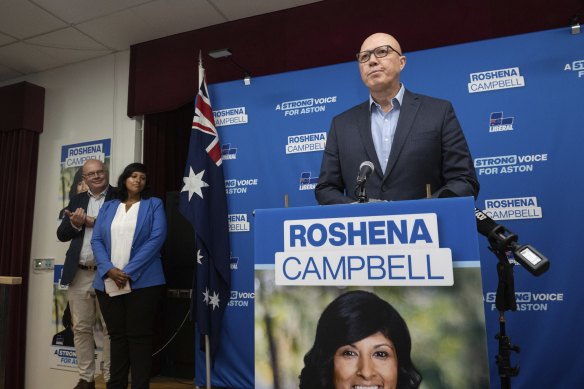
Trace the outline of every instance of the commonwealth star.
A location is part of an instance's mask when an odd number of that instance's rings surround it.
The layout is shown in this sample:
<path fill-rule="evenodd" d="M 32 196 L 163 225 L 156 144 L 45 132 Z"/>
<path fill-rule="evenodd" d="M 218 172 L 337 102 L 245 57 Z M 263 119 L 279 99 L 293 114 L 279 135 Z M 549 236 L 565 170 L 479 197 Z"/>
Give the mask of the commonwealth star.
<path fill-rule="evenodd" d="M 193 193 L 196 193 L 202 200 L 203 198 L 202 188 L 210 185 L 203 181 L 203 177 L 205 170 L 203 170 L 195 175 L 191 165 L 190 172 L 188 177 L 183 177 L 184 186 L 181 191 L 189 191 L 189 201 L 191 200 Z"/>

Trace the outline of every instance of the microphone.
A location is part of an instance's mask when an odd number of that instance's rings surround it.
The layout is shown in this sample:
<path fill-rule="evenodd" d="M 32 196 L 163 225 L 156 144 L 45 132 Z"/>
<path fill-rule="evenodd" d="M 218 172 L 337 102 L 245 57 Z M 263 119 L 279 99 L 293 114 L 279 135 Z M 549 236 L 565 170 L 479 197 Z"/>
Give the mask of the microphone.
<path fill-rule="evenodd" d="M 537 277 L 548 270 L 550 265 L 549 260 L 542 254 L 530 245 L 519 245 L 517 242 L 518 236 L 505 227 L 497 223 L 482 211 L 475 207 L 475 214 L 478 232 L 487 237 L 491 244 L 501 250 L 512 251 L 515 259 L 518 262 L 531 273 Z"/>
<path fill-rule="evenodd" d="M 514 259 L 535 276 L 539 276 L 548 270 L 550 265 L 549 260 L 542 254 L 530 245 L 520 245 L 517 243 L 518 239 L 517 235 L 505 227 L 497 223 L 485 213 L 479 209 L 475 207 L 475 216 L 477 225 L 477 229 L 480 234 L 486 237 L 493 248 L 502 252 L 509 251 L 513 251 Z M 458 197 L 455 193 L 448 189 L 444 189 L 438 197 L 443 198 Z"/>
<path fill-rule="evenodd" d="M 364 185 L 368 178 L 372 173 L 374 170 L 374 166 L 372 162 L 368 161 L 363 161 L 365 162 L 362 162 L 359 169 L 359 173 L 357 179 L 357 185 Z"/>

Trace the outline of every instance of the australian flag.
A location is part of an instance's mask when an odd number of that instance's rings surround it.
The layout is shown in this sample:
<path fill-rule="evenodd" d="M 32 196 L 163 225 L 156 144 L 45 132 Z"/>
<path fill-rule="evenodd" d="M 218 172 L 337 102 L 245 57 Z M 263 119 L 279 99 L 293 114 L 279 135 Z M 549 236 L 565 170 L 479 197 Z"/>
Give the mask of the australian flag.
<path fill-rule="evenodd" d="M 223 314 L 230 297 L 230 252 L 226 194 L 219 139 L 215 124 L 202 64 L 199 63 L 199 89 L 196 101 L 188 154 L 183 181 L 184 185 L 180 193 L 179 210 L 189 220 L 193 227 L 196 241 L 196 265 L 194 274 L 191 307 L 191 314 L 197 324 L 200 334 L 209 336 L 211 357 L 215 355 L 220 339 Z"/>

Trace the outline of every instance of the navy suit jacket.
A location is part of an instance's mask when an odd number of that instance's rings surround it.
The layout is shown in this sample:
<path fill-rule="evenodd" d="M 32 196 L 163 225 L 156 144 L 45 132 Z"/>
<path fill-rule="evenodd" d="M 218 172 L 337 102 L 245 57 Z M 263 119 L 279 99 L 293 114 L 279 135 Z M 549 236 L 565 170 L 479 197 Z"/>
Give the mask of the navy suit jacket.
<path fill-rule="evenodd" d="M 441 192 L 447 189 L 459 196 L 478 196 L 479 186 L 468 146 L 460 125 L 450 102 L 418 94 L 405 90 L 390 155 L 384 175 L 376 153 L 371 132 L 369 100 L 346 111 L 333 118 L 322 160 L 318 183 L 315 192 L 317 200 L 320 204 L 332 204 L 356 202 L 355 192 L 356 181 L 361 162 L 372 161 L 375 168 L 365 185 L 366 194 L 370 199 L 391 200 L 402 200 L 426 198 L 426 184 L 430 184 L 433 197 L 439 197 Z"/>
<path fill-rule="evenodd" d="M 129 262 L 122 270 L 129 275 L 132 289 L 136 289 L 166 284 L 161 261 L 161 249 L 166 239 L 167 227 L 166 218 L 163 203 L 159 198 L 152 197 L 148 199 L 141 199 L 139 211 L 131 249 Z M 96 290 L 104 291 L 104 281 L 109 270 L 115 267 L 111 261 L 111 225 L 121 200 L 116 199 L 105 203 L 101 209 L 95 225 L 91 242 L 98 269 L 93 285 Z"/>
<path fill-rule="evenodd" d="M 71 241 L 69 248 L 66 254 L 65 260 L 60 283 L 63 285 L 69 285 L 73 280 L 76 274 L 78 267 L 80 253 L 82 248 L 85 231 L 85 225 L 83 225 L 80 231 L 76 230 L 71 224 L 69 217 L 65 215 L 62 220 L 57 230 L 57 237 L 61 242 Z M 66 209 L 73 213 L 78 208 L 83 208 L 86 212 L 89 202 L 89 192 L 84 192 L 76 195 L 71 199 Z M 116 194 L 116 187 L 109 186 L 106 195 L 105 201 L 110 200 Z"/>

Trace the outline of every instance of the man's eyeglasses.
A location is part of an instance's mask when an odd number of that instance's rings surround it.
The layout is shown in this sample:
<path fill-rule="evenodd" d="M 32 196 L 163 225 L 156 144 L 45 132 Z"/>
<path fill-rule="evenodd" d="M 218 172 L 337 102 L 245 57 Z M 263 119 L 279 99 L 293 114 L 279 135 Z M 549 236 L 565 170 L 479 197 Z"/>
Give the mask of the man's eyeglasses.
<path fill-rule="evenodd" d="M 368 62 L 372 54 L 374 54 L 376 58 L 382 58 L 388 56 L 392 51 L 396 53 L 400 56 L 402 56 L 402 54 L 393 48 L 389 45 L 383 45 L 385 46 L 380 46 L 368 51 L 363 51 L 356 54 L 356 57 L 359 62 L 362 63 Z"/>
<path fill-rule="evenodd" d="M 91 178 L 99 176 L 100 177 L 105 175 L 105 171 L 103 170 L 96 170 L 98 171 L 89 172 L 83 175 L 84 178 L 91 179 Z"/>

